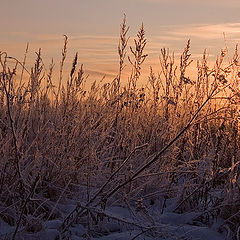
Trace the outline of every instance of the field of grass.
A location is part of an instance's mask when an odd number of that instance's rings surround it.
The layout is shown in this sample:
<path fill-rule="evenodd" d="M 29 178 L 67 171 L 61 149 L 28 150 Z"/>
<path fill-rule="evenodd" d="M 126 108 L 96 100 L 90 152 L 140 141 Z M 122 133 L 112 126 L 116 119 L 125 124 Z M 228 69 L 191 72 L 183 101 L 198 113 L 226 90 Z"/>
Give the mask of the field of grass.
<path fill-rule="evenodd" d="M 239 239 L 240 221 L 239 173 L 240 153 L 239 112 L 240 94 L 239 90 L 240 72 L 240 65 L 237 45 L 231 60 L 227 48 L 220 51 L 213 68 L 210 69 L 206 51 L 197 63 L 197 75 L 190 79 L 186 73 L 191 62 L 190 41 L 188 41 L 177 64 L 172 53 L 167 49 L 160 49 L 160 73 L 155 73 L 150 69 L 148 78 L 144 87 L 139 87 L 138 82 L 141 76 L 141 68 L 147 55 L 145 51 L 146 39 L 143 25 L 137 34 L 134 45 L 128 51 L 128 28 L 125 19 L 121 26 L 118 52 L 119 56 L 119 74 L 109 83 L 94 82 L 90 88 L 83 88 L 88 79 L 84 71 L 84 66 L 78 64 L 78 54 L 74 57 L 72 67 L 69 71 L 68 79 L 63 79 L 63 69 L 67 52 L 67 39 L 65 35 L 59 74 L 57 85 L 53 80 L 54 62 L 47 66 L 43 63 L 40 50 L 36 54 L 36 60 L 31 69 L 27 69 L 25 65 L 27 54 L 23 63 L 3 51 L 0 52 L 0 223 L 9 226 L 10 231 L 0 231 L 0 239 L 31 239 L 44 229 L 44 223 L 58 219 L 60 223 L 57 229 L 59 239 L 71 239 L 71 227 L 79 222 L 87 229 L 84 238 L 91 239 L 105 235 L 97 227 L 106 219 L 112 219 L 117 222 L 140 229 L 139 239 L 145 235 L 160 239 L 156 221 L 142 225 L 136 221 L 130 222 L 107 214 L 107 210 L 112 206 L 121 206 L 137 212 L 142 212 L 151 219 L 151 207 L 157 206 L 160 215 L 165 213 L 171 204 L 171 212 L 178 214 L 194 212 L 193 224 L 211 226 L 219 219 L 222 219 L 216 230 L 224 233 L 232 239 Z M 133 67 L 128 79 L 123 79 L 122 74 L 126 63 Z M 70 202 L 72 206 L 71 210 L 64 212 L 63 206 Z"/>

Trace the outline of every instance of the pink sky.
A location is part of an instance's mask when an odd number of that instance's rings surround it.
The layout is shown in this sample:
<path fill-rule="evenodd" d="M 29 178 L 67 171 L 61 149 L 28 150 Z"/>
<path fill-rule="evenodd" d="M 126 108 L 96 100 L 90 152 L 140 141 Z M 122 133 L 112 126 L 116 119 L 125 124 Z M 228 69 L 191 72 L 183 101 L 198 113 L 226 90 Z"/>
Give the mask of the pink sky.
<path fill-rule="evenodd" d="M 191 0 L 88 0 L 40 0 L 10 0 L 1 2 L 1 14 L 0 51 L 7 51 L 9 55 L 22 59 L 26 43 L 30 44 L 28 63 L 29 67 L 34 59 L 34 53 L 41 46 L 44 60 L 47 66 L 53 56 L 57 66 L 60 60 L 63 40 L 63 34 L 67 34 L 69 39 L 67 63 L 71 64 L 75 52 L 79 52 L 80 59 L 88 73 L 98 80 L 104 75 L 110 78 L 117 74 L 118 62 L 117 47 L 118 43 L 119 27 L 124 13 L 127 13 L 127 22 L 130 27 L 129 36 L 131 45 L 138 29 L 143 21 L 148 41 L 146 51 L 149 55 L 145 63 L 144 71 L 146 75 L 151 64 L 155 71 L 159 71 L 158 57 L 162 46 L 174 50 L 177 58 L 185 46 L 187 39 L 190 38 L 192 43 L 192 59 L 198 60 L 206 47 L 209 53 L 209 60 L 213 60 L 225 45 L 223 31 L 226 35 L 226 40 L 230 50 L 240 41 L 240 21 L 239 16 L 240 0 L 203 0 L 199 1 Z"/>

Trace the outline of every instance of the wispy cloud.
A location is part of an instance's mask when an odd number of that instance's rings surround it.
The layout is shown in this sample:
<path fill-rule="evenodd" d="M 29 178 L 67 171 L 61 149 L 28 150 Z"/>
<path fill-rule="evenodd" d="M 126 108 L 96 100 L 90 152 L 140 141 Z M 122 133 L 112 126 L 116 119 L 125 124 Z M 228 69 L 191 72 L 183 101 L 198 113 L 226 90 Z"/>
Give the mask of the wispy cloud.
<path fill-rule="evenodd" d="M 210 39 L 208 40 L 214 39 L 218 39 L 222 37 L 223 37 L 223 33 L 224 33 L 234 38 L 235 37 L 239 37 L 240 35 L 240 23 L 227 23 L 223 24 L 218 24 L 198 25 L 189 25 L 181 26 L 173 31 L 168 33 L 177 36 L 186 36 L 193 37 L 201 39 Z"/>
<path fill-rule="evenodd" d="M 149 66 L 151 65 L 157 68 L 159 64 L 159 57 L 161 48 L 165 47 L 175 52 L 175 57 L 178 58 L 185 47 L 187 39 L 190 38 L 193 42 L 191 47 L 192 59 L 201 59 L 204 48 L 208 48 L 210 58 L 214 58 L 214 57 L 224 45 L 223 32 L 226 34 L 226 39 L 232 43 L 238 42 L 240 38 L 240 22 L 234 22 L 236 23 L 214 24 L 206 24 L 202 25 L 198 24 L 176 25 L 162 26 L 157 33 L 147 36 L 147 41 L 146 52 L 149 56 L 146 61 L 145 72 L 149 71 Z M 84 64 L 89 74 L 97 77 L 104 76 L 111 78 L 117 75 L 118 67 L 118 55 L 117 51 L 118 41 L 118 36 L 108 35 L 88 35 L 74 34 L 73 36 L 69 36 L 68 51 L 66 62 L 67 67 L 71 66 L 73 57 L 76 51 L 79 53 L 80 62 Z M 30 45 L 30 51 L 34 52 L 29 56 L 32 61 L 35 57 L 34 53 L 40 46 L 43 50 L 43 57 L 48 63 L 53 56 L 56 63 L 60 63 L 61 51 L 63 44 L 63 36 L 55 34 L 33 34 L 25 32 L 12 32 L 9 41 L 0 39 L 0 46 L 2 51 L 6 50 L 11 52 L 11 54 L 21 59 L 23 55 L 26 44 L 26 39 L 29 39 Z M 130 38 L 129 45 L 134 45 L 133 37 Z M 128 62 L 128 70 L 132 70 Z M 23 39 L 19 42 L 14 40 L 17 39 Z M 130 54 L 129 47 L 128 49 L 128 54 Z"/>

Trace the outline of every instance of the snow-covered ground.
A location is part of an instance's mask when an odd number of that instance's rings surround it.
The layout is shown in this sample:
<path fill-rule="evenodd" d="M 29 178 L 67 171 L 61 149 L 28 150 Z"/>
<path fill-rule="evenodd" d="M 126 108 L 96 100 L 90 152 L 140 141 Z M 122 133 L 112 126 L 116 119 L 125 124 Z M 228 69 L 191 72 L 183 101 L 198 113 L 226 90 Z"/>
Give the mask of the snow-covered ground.
<path fill-rule="evenodd" d="M 61 231 L 64 217 L 66 217 L 75 207 L 75 203 L 70 201 L 66 203 L 60 203 L 57 210 L 61 213 L 59 218 L 43 222 L 32 219 L 29 223 L 35 232 L 31 234 L 24 229 L 20 228 L 16 239 L 37 239 L 48 240 L 63 239 L 82 240 L 86 239 L 99 240 L 144 240 L 142 239 L 149 240 L 156 239 L 163 240 L 186 240 L 190 239 L 195 240 L 222 240 L 226 239 L 230 240 L 231 238 L 226 236 L 226 231 L 219 234 L 218 229 L 222 222 L 221 220 L 215 220 L 211 227 L 205 225 L 200 222 L 196 221 L 196 217 L 200 215 L 201 213 L 192 212 L 180 214 L 175 213 L 171 211 L 171 205 L 165 209 L 164 213 L 161 213 L 160 205 L 156 202 L 155 204 L 147 206 L 141 209 L 137 209 L 136 206 L 117 205 L 106 208 L 104 212 L 97 208 L 92 208 L 92 213 L 96 212 L 94 221 L 90 220 L 85 216 L 72 223 L 67 232 L 63 233 Z M 11 227 L 0 218 L 0 239 L 11 239 L 11 236 L 15 229 L 15 227 Z"/>

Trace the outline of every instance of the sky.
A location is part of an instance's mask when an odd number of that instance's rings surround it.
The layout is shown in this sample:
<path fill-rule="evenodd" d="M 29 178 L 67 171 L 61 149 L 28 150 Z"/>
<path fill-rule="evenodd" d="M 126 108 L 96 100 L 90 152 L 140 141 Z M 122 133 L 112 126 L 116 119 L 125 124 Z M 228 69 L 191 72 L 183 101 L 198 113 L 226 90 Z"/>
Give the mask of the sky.
<path fill-rule="evenodd" d="M 110 0 L 12 0 L 0 0 L 0 24 L 1 28 L 0 35 L 0 51 L 4 51 L 22 61 L 27 42 L 29 45 L 29 51 L 27 61 L 29 67 L 33 63 L 36 51 L 41 47 L 44 60 L 47 66 L 53 57 L 57 67 L 60 61 L 64 33 L 69 37 L 68 47 L 67 64 L 71 64 L 75 52 L 79 53 L 80 60 L 88 74 L 97 80 L 104 76 L 111 78 L 118 74 L 118 59 L 117 50 L 120 24 L 125 13 L 127 17 L 127 23 L 130 27 L 129 34 L 130 38 L 129 45 L 133 45 L 133 41 L 140 26 L 143 22 L 147 40 L 146 53 L 148 54 L 143 71 L 148 74 L 150 65 L 157 73 L 159 69 L 159 61 L 160 49 L 164 47 L 168 48 L 175 53 L 177 59 L 184 48 L 188 39 L 191 39 L 191 51 L 193 60 L 200 59 L 205 48 L 209 55 L 209 61 L 213 61 L 226 43 L 231 51 L 240 40 L 240 0 L 234 0 Z"/>

